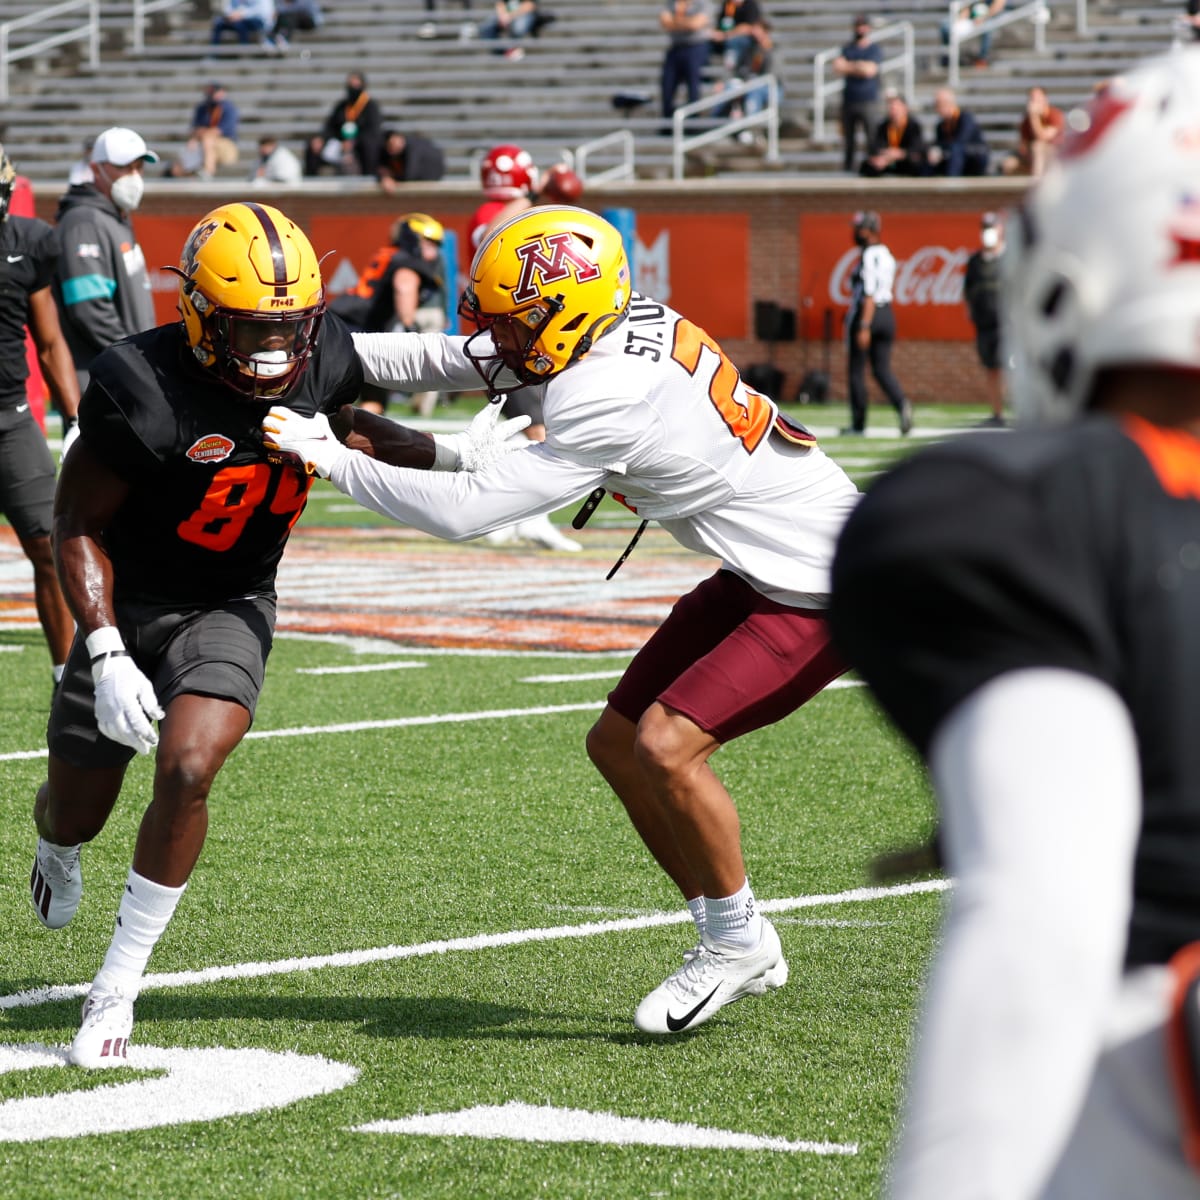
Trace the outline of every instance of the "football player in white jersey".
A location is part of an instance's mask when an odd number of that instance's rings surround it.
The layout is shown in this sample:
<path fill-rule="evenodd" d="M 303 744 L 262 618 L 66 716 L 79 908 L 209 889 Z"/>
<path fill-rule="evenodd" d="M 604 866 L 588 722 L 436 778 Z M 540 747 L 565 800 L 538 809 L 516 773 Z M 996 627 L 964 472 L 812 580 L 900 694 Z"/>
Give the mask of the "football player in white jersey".
<path fill-rule="evenodd" d="M 728 740 L 784 718 L 845 670 L 830 642 L 824 613 L 834 541 L 858 497 L 855 486 L 806 431 L 781 419 L 773 400 L 750 389 L 712 337 L 669 307 L 631 291 L 628 261 L 618 230 L 591 212 L 568 206 L 541 206 L 517 215 L 491 231 L 476 253 L 460 311 L 478 330 L 469 337 L 403 334 L 355 335 L 368 377 L 383 384 L 450 390 L 477 388 L 481 375 L 492 397 L 523 386 L 539 390 L 547 435 L 474 476 L 441 476 L 389 467 L 339 444 L 323 419 L 274 408 L 263 424 L 268 444 L 296 454 L 346 494 L 373 510 L 449 540 L 463 540 L 607 490 L 644 520 L 656 520 L 684 546 L 721 560 L 721 568 L 682 599 L 628 667 L 587 739 L 588 754 L 625 806 L 635 828 L 688 903 L 699 936 L 680 966 L 642 1000 L 634 1020 L 642 1031 L 668 1035 L 697 1027 L 730 1002 L 782 986 L 789 972 L 776 931 L 756 908 L 742 857 L 737 809 L 708 760 Z"/>

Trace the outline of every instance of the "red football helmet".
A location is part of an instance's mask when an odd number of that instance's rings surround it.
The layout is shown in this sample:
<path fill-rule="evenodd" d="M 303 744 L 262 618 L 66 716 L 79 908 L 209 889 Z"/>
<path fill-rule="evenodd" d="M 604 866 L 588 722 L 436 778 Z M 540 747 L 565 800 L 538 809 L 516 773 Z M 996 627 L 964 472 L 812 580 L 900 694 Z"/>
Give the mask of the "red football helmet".
<path fill-rule="evenodd" d="M 578 175 L 565 164 L 561 163 L 550 168 L 547 172 L 540 190 L 540 195 L 543 200 L 565 204 L 575 204 L 582 194 L 584 186 Z"/>
<path fill-rule="evenodd" d="M 502 144 L 492 148 L 483 159 L 480 168 L 481 185 L 488 199 L 509 200 L 537 192 L 538 172 L 529 153 L 515 144 Z"/>

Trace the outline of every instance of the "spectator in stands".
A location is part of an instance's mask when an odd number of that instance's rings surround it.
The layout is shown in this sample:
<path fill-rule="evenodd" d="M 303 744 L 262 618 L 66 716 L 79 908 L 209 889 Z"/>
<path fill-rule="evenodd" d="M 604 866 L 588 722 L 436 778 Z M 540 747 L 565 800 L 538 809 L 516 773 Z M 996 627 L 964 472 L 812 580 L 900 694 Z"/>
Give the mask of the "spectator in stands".
<path fill-rule="evenodd" d="M 81 393 L 87 389 L 90 363 L 96 355 L 123 337 L 151 328 L 155 323 L 151 282 L 141 247 L 136 243 L 130 217 L 140 204 L 144 192 L 144 164 L 158 162 L 158 155 L 148 149 L 141 136 L 129 128 L 108 128 L 95 139 L 90 156 L 93 181 L 72 186 L 59 201 L 56 219 L 59 241 L 59 252 L 54 289 L 62 326 L 76 369 Z"/>
<path fill-rule="evenodd" d="M 430 139 L 416 134 L 405 134 L 395 130 L 386 130 L 384 138 L 383 149 L 377 172 L 380 184 L 385 192 L 394 192 L 398 183 L 418 181 L 437 181 L 443 178 L 445 171 L 444 154 L 440 146 Z"/>
<path fill-rule="evenodd" d="M 1184 13 L 1177 18 L 1179 24 L 1191 30 L 1194 39 L 1200 39 L 1200 0 L 1187 0 Z"/>
<path fill-rule="evenodd" d="M 324 167 L 332 168 L 332 174 L 376 176 L 381 153 L 383 120 L 381 107 L 370 96 L 366 89 L 366 77 L 362 72 L 354 71 L 347 76 L 345 97 L 334 105 L 330 111 L 321 134 L 310 142 L 306 155 L 305 175 L 325 174 Z"/>
<path fill-rule="evenodd" d="M 856 144 L 857 130 L 860 125 L 869 148 L 873 134 L 882 116 L 880 83 L 883 55 L 881 48 L 871 41 L 871 20 L 865 13 L 854 17 L 854 39 L 845 45 L 832 65 L 835 73 L 844 78 L 841 118 L 844 147 L 843 168 L 847 173 L 856 170 Z"/>
<path fill-rule="evenodd" d="M 1003 428 L 1005 424 L 1003 363 L 1000 344 L 1001 324 L 1000 315 L 1003 263 L 1002 258 L 1005 248 L 1003 225 L 995 212 L 985 212 L 981 219 L 980 246 L 968 259 L 964 273 L 963 296 L 976 333 L 976 348 L 980 362 L 986 372 L 988 396 L 992 414 L 981 424 L 989 428 Z"/>
<path fill-rule="evenodd" d="M 237 143 L 239 116 L 238 108 L 228 99 L 226 90 L 221 83 L 212 82 L 205 87 L 203 100 L 194 108 L 188 139 L 179 158 L 170 164 L 167 173 L 172 178 L 196 176 L 204 180 L 212 180 L 219 166 L 231 166 L 237 162 L 239 154 Z"/>
<path fill-rule="evenodd" d="M 90 162 L 91 151 L 93 144 L 93 138 L 89 136 L 83 139 L 82 146 L 82 157 L 69 167 L 68 178 L 68 186 L 74 186 L 78 184 L 91 183 L 93 179 Z"/>
<path fill-rule="evenodd" d="M 220 43 L 225 32 L 236 32 L 239 44 L 248 44 L 255 35 L 264 44 L 269 30 L 274 27 L 276 16 L 274 0 L 223 0 L 220 13 L 214 18 L 211 35 L 211 44 L 215 46 Z"/>
<path fill-rule="evenodd" d="M 997 16 L 1006 9 L 1006 0 L 975 0 L 975 2 L 964 4 L 958 10 L 954 23 L 957 27 L 960 41 L 977 27 Z M 979 51 L 972 64 L 977 67 L 985 67 L 989 65 L 992 31 L 986 31 L 979 35 Z M 941 41 L 944 46 L 948 45 L 950 39 L 951 23 L 943 22 L 941 26 Z M 943 66 L 948 65 L 948 57 L 943 59 Z"/>
<path fill-rule="evenodd" d="M 311 31 L 320 28 L 324 22 L 324 15 L 317 0 L 276 0 L 276 20 L 271 32 L 266 39 L 266 43 L 280 53 L 285 53 L 296 30 Z"/>
<path fill-rule="evenodd" d="M 727 71 L 733 72 L 739 60 L 749 53 L 758 40 L 756 30 L 763 25 L 764 19 L 758 0 L 724 0 L 710 37 L 713 50 L 719 54 Z"/>
<path fill-rule="evenodd" d="M 860 174 L 866 177 L 877 177 L 885 175 L 920 176 L 926 172 L 927 149 L 920 123 L 911 119 L 907 103 L 897 91 L 889 90 L 887 97 L 887 116 L 876 128 L 872 140 L 869 154 L 860 167 Z"/>
<path fill-rule="evenodd" d="M 259 155 L 255 166 L 249 180 L 258 187 L 270 184 L 296 184 L 301 182 L 303 177 L 303 169 L 299 158 L 273 135 L 263 135 L 259 141 Z"/>
<path fill-rule="evenodd" d="M 686 86 L 689 104 L 700 98 L 702 87 L 702 71 L 709 57 L 712 14 L 709 0 L 667 0 L 659 15 L 659 23 L 670 39 L 661 68 L 661 98 L 663 119 L 670 119 L 674 113 L 676 92 L 681 84 Z"/>
<path fill-rule="evenodd" d="M 1056 152 L 1065 134 L 1065 118 L 1062 111 L 1049 103 L 1046 93 L 1042 87 L 1035 85 L 1029 89 L 1026 109 L 1020 126 L 1018 150 L 1003 161 L 1002 170 L 1005 175 L 1026 174 L 1037 177 L 1042 175 L 1050 159 Z"/>
<path fill-rule="evenodd" d="M 935 128 L 934 143 L 928 148 L 927 161 L 931 174 L 950 176 L 979 176 L 987 174 L 989 162 L 989 150 L 982 130 L 977 120 L 971 112 L 960 108 L 953 89 L 941 87 L 936 93 L 934 102 L 938 120 Z"/>
<path fill-rule="evenodd" d="M 520 39 L 532 32 L 538 11 L 538 0 L 495 0 L 493 15 L 481 26 L 479 33 L 481 38 L 494 40 L 499 38 Z M 495 51 L 509 61 L 518 61 L 524 58 L 524 48 L 510 45 L 507 49 Z"/>
<path fill-rule="evenodd" d="M 744 44 L 731 68 L 730 81 L 736 83 L 748 82 L 769 74 L 776 74 L 777 96 L 782 97 L 782 84 L 775 62 L 775 51 L 769 23 L 764 20 L 753 26 L 753 32 Z M 768 86 L 764 83 L 716 111 L 719 116 L 752 115 L 762 110 L 768 102 L 769 96 Z M 753 131 L 744 128 L 738 135 L 739 141 L 749 144 L 754 140 Z M 717 86 L 718 90 L 725 86 L 722 80 Z"/>

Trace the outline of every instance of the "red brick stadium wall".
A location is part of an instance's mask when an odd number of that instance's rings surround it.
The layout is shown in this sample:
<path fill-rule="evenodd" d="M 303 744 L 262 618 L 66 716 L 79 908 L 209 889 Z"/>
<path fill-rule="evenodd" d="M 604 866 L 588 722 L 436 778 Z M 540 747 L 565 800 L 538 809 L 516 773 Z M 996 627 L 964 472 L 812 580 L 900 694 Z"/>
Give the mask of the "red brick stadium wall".
<path fill-rule="evenodd" d="M 829 354 L 834 402 L 845 399 L 845 357 L 842 330 L 846 279 L 853 254 L 850 223 L 854 211 L 872 207 L 883 217 L 883 237 L 899 261 L 896 312 L 899 335 L 893 366 L 915 402 L 983 402 L 983 382 L 960 292 L 965 257 L 976 247 L 980 213 L 1017 204 L 1026 182 L 1008 179 L 886 182 L 797 177 L 748 180 L 735 177 L 677 183 L 657 182 L 589 187 L 582 199 L 595 210 L 631 209 L 637 222 L 636 285 L 679 308 L 718 339 L 739 367 L 770 361 L 785 374 L 780 399 L 791 401 L 805 369 L 824 366 L 826 310 L 833 336 Z M 372 186 L 320 181 L 289 189 L 232 189 L 226 181 L 202 186 L 151 181 L 134 226 L 152 269 L 176 260 L 189 225 L 211 208 L 230 200 L 251 198 L 278 206 L 307 230 L 325 261 L 326 279 L 343 284 L 385 240 L 389 223 L 403 212 L 428 212 L 463 237 L 470 216 L 481 197 L 469 183 L 406 185 L 391 197 Z M 796 340 L 769 345 L 755 338 L 755 304 L 766 300 L 796 313 Z M 162 271 L 154 277 L 160 319 L 169 320 L 174 306 L 174 277 Z M 38 214 L 52 220 L 58 193 L 42 187 L 36 196 Z"/>

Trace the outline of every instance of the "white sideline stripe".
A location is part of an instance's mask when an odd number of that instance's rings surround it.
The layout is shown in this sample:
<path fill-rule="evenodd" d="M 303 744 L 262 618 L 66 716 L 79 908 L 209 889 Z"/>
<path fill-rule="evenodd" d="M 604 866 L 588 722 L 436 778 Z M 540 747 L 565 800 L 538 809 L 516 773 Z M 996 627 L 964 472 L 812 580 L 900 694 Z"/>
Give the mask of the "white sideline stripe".
<path fill-rule="evenodd" d="M 19 645 L 2 645 L 0 648 L 0 652 L 15 653 L 23 652 L 26 647 Z"/>
<path fill-rule="evenodd" d="M 858 1153 L 858 1143 L 799 1141 L 663 1120 L 623 1117 L 612 1113 L 532 1105 L 514 1101 L 499 1105 L 482 1105 L 455 1112 L 421 1114 L 397 1120 L 382 1120 L 352 1127 L 356 1133 L 397 1133 L 553 1143 L 591 1143 L 810 1153 L 820 1155 L 853 1155 Z"/>
<path fill-rule="evenodd" d="M 624 674 L 624 669 L 612 671 L 603 671 L 569 674 L 539 675 L 521 678 L 518 682 L 533 684 L 558 683 L 613 678 L 618 678 Z"/>
<path fill-rule="evenodd" d="M 584 703 L 542 706 L 518 709 L 486 710 L 470 713 L 449 713 L 424 716 L 341 723 L 321 726 L 304 726 L 248 732 L 245 736 L 244 741 L 307 736 L 426 726 L 446 723 L 482 721 L 486 720 L 598 710 L 604 707 L 606 701 L 593 701 Z M 48 758 L 48 751 L 43 748 L 38 750 L 0 753 L 0 762 Z M 836 680 L 826 686 L 825 690 L 863 686 L 860 680 Z M 339 668 L 334 670 L 350 670 L 355 668 Z"/>
<path fill-rule="evenodd" d="M 604 671 L 569 674 L 561 674 L 539 675 L 521 678 L 518 682 L 527 683 L 558 683 L 582 680 L 594 680 L 619 677 L 623 674 L 623 670 L 616 671 Z M 865 686 L 865 681 L 838 679 L 827 684 L 824 690 L 831 690 Z M 340 670 L 348 670 L 353 668 L 340 668 Z"/>
<path fill-rule="evenodd" d="M 401 660 L 391 662 L 334 667 L 310 668 L 298 668 L 294 673 L 309 675 L 333 675 L 388 671 L 415 668 L 424 668 L 429 664 L 422 662 Z"/>
<path fill-rule="evenodd" d="M 516 930 L 399 946 L 394 945 L 332 954 L 218 966 L 189 971 L 145 975 L 141 991 L 288 974 L 333 967 L 355 967 L 366 964 L 465 951 L 473 951 L 682 924 L 691 921 L 691 914 L 685 909 L 601 922 Z M 758 901 L 759 910 L 767 913 L 878 900 L 946 890 L 951 884 L 946 880 L 931 880 L 917 883 L 852 889 L 841 893 Z M 32 989 L 0 997 L 0 1011 L 65 1000 L 87 994 L 90 983 Z"/>
<path fill-rule="evenodd" d="M 591 659 L 632 656 L 638 648 L 593 651 L 587 650 L 573 651 L 545 650 L 534 648 L 489 648 L 417 647 L 399 646 L 396 642 L 382 638 L 372 638 L 332 633 L 312 633 L 285 630 L 276 632 L 274 638 L 335 644 L 355 654 L 370 654 L 374 653 L 391 655 L 401 652 L 410 657 L 446 657 Z"/>
<path fill-rule="evenodd" d="M 342 723 L 320 726 L 305 726 L 248 732 L 243 741 L 357 732 L 373 730 L 415 727 L 447 723 L 505 719 L 520 716 L 548 715 L 581 711 L 598 710 L 604 707 L 604 700 L 584 703 L 501 710 L 488 710 L 472 713 L 452 713 L 413 717 Z M 33 751 L 19 751 L 0 754 L 0 761 L 42 758 L 48 757 L 48 750 L 44 749 Z"/>
<path fill-rule="evenodd" d="M 486 710 L 470 713 L 452 713 L 415 717 L 386 719 L 319 726 L 304 726 L 247 733 L 244 740 L 302 736 L 424 726 L 445 723 L 506 719 L 518 716 L 547 715 L 600 709 L 604 707 L 604 700 L 584 703 L 501 710 Z"/>

